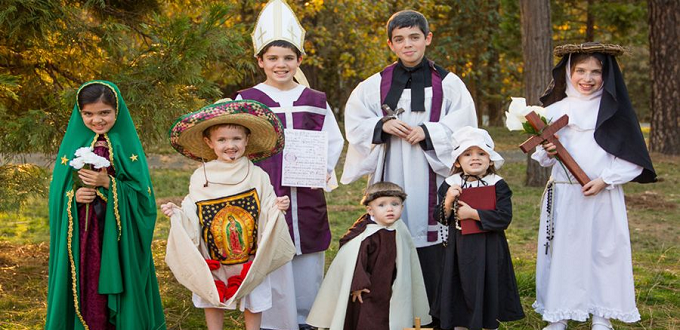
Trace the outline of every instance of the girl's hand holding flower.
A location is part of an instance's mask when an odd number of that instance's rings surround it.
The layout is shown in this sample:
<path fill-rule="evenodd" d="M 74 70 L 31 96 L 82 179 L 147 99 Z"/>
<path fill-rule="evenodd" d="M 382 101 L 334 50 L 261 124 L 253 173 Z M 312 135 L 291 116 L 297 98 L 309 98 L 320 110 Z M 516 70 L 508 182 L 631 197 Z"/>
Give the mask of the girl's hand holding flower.
<path fill-rule="evenodd" d="M 546 142 L 543 143 L 542 146 L 547 153 L 550 158 L 556 157 L 554 156 L 557 155 L 557 150 L 554 144 L 546 141 Z"/>
<path fill-rule="evenodd" d="M 78 175 L 83 182 L 85 184 L 89 186 L 96 187 L 104 187 L 105 189 L 109 189 L 109 185 L 110 181 L 106 168 L 102 168 L 102 169 L 98 171 L 82 168 L 78 171 Z"/>
<path fill-rule="evenodd" d="M 85 229 L 87 232 L 89 215 L 89 204 L 94 201 L 95 187 L 103 187 L 109 190 L 109 179 L 107 171 L 107 167 L 111 165 L 109 160 L 94 153 L 90 147 L 81 147 L 75 151 L 75 157 L 68 164 L 78 171 L 73 173 L 76 186 L 79 187 L 76 193 L 76 201 L 85 204 Z M 78 177 L 76 181 L 75 174 L 77 173 Z M 93 171 L 87 168 L 93 168 Z"/>
<path fill-rule="evenodd" d="M 77 189 L 75 194 L 75 198 L 77 203 L 89 203 L 93 202 L 96 196 L 96 193 L 94 188 L 80 187 L 82 188 Z"/>

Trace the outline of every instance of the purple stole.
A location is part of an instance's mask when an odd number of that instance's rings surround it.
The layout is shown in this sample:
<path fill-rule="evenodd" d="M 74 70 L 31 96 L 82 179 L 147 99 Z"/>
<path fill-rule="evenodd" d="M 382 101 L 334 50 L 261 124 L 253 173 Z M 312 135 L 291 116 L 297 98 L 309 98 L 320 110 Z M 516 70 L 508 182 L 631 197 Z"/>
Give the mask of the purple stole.
<path fill-rule="evenodd" d="M 438 122 L 440 118 L 443 101 L 443 96 L 442 79 L 433 62 L 429 60 L 429 64 L 431 72 L 433 93 L 430 117 L 429 122 Z M 436 226 L 437 222 L 433 216 L 435 207 L 437 204 L 437 190 L 436 175 L 430 167 L 428 174 L 428 226 Z M 383 104 L 391 86 L 394 68 L 397 64 L 396 62 L 385 68 L 381 73 L 380 93 L 381 101 L 381 105 Z M 434 230 L 428 229 L 428 242 L 435 242 L 438 238 L 438 231 Z M 383 115 L 387 114 L 383 110 Z"/>
<path fill-rule="evenodd" d="M 314 189 L 297 187 L 297 204 L 294 205 L 292 199 L 290 208 L 285 215 L 291 237 L 294 243 L 299 246 L 302 254 L 324 251 L 328 248 L 331 240 L 325 196 L 323 189 Z M 294 102 L 293 106 L 307 106 L 322 109 L 319 113 L 305 112 L 292 112 L 293 123 L 286 123 L 286 113 L 276 113 L 285 128 L 301 129 L 318 131 L 322 130 L 325 118 L 324 114 L 327 110 L 326 94 L 306 87 L 298 100 Z M 291 187 L 281 186 L 282 178 L 282 152 L 257 163 L 269 176 L 277 196 L 291 196 Z M 255 100 L 271 108 L 277 108 L 281 105 L 263 92 L 255 88 L 250 88 L 237 92 L 244 99 Z M 293 216 L 294 208 L 297 208 L 297 225 L 293 221 Z M 296 238 L 295 228 L 300 236 Z"/>

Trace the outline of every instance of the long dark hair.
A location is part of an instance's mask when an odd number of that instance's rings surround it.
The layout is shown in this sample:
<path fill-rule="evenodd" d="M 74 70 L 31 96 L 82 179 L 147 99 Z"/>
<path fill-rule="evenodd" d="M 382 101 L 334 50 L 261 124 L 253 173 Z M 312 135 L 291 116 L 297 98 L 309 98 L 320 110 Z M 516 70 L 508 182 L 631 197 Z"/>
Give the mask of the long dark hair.
<path fill-rule="evenodd" d="M 94 83 L 96 84 L 91 84 L 84 87 L 80 90 L 77 97 L 79 109 L 82 111 L 83 107 L 88 104 L 96 103 L 100 101 L 103 103 L 111 106 L 115 109 L 117 109 L 117 102 L 116 97 L 113 92 L 110 88 L 102 84 L 98 84 Z"/>

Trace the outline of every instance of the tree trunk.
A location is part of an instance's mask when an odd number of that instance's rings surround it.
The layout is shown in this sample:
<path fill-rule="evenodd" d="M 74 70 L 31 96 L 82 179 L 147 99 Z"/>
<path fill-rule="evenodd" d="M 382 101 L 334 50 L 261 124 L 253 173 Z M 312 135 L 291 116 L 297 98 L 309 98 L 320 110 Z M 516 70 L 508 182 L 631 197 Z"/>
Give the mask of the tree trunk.
<path fill-rule="evenodd" d="M 671 155 L 680 155 L 680 118 L 678 114 L 678 105 L 680 101 L 680 64 L 678 60 L 680 56 L 680 45 L 677 40 L 680 36 L 680 2 L 676 0 L 648 0 L 651 79 L 652 83 L 651 96 L 651 107 L 652 117 L 650 139 L 649 144 L 650 150 Z"/>
<path fill-rule="evenodd" d="M 485 67 L 486 73 L 486 77 L 487 93 L 486 97 L 487 101 L 487 112 L 489 119 L 488 126 L 503 126 L 504 122 L 504 111 L 502 110 L 501 87 L 502 85 L 499 50 L 493 44 L 493 40 L 500 29 L 500 20 L 495 18 L 489 20 L 487 31 L 489 35 L 489 39 L 487 43 L 490 45 L 487 51 L 488 59 Z M 498 14 L 500 17 L 500 1 L 495 2 L 489 2 L 490 6 L 488 10 Z M 489 13 L 488 17 L 493 17 Z"/>
<path fill-rule="evenodd" d="M 536 105 L 540 103 L 539 98 L 543 91 L 549 83 L 552 64 L 552 33 L 550 15 L 550 0 L 520 0 L 520 14 L 522 30 L 522 43 L 524 67 L 524 93 L 528 105 Z M 544 168 L 530 158 L 531 152 L 527 156 L 526 186 L 544 186 L 549 176 L 549 168 Z"/>
<path fill-rule="evenodd" d="M 502 103 L 500 98 L 498 97 L 501 93 L 501 85 L 498 83 L 500 78 L 498 66 L 500 62 L 498 50 L 490 49 L 489 54 L 490 59 L 486 67 L 486 76 L 488 84 L 487 108 L 487 112 L 489 119 L 488 126 L 503 126 L 504 122 L 503 118 L 504 112 L 502 109 Z"/>
<path fill-rule="evenodd" d="M 589 0 L 587 1 L 586 10 L 586 30 L 585 41 L 588 42 L 593 42 L 594 40 L 594 17 L 592 13 L 593 7 L 593 0 Z"/>

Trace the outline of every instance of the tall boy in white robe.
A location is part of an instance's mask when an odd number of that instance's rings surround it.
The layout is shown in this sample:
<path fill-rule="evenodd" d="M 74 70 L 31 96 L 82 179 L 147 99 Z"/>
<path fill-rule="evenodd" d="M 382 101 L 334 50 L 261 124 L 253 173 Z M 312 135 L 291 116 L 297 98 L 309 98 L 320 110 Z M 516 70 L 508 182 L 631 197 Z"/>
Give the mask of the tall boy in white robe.
<path fill-rule="evenodd" d="M 346 185 L 368 174 L 370 184 L 381 181 L 390 181 L 402 186 L 410 197 L 406 202 L 402 219 L 410 231 L 419 255 L 428 295 L 432 299 L 437 284 L 442 252 L 441 241 L 438 234 L 440 228 L 432 214 L 437 201 L 437 188 L 450 173 L 452 163 L 450 139 L 451 133 L 464 126 L 477 127 L 477 118 L 472 98 L 461 79 L 425 57 L 425 49 L 433 41 L 426 18 L 418 12 L 406 10 L 395 13 L 387 23 L 388 45 L 399 59 L 382 71 L 373 75 L 358 85 L 352 93 L 345 107 L 345 133 L 350 144 L 348 149 L 341 182 Z"/>

